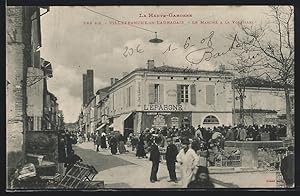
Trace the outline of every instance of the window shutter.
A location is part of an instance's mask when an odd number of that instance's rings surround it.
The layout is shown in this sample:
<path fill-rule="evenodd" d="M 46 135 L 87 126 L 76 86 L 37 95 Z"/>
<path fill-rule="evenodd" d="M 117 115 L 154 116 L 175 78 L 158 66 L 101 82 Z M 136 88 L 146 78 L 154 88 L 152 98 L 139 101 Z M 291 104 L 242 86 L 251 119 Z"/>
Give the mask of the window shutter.
<path fill-rule="evenodd" d="M 123 104 L 124 108 L 126 108 L 127 104 L 126 106 L 127 102 L 126 100 L 127 98 L 126 93 L 126 89 L 125 88 L 122 90 Z"/>
<path fill-rule="evenodd" d="M 149 104 L 153 104 L 155 101 L 155 84 L 149 84 Z"/>
<path fill-rule="evenodd" d="M 195 84 L 193 84 L 190 86 L 191 96 L 191 103 L 192 105 L 196 105 L 196 89 Z"/>
<path fill-rule="evenodd" d="M 159 103 L 162 104 L 164 103 L 164 85 L 163 84 L 159 84 L 159 92 L 160 98 L 159 99 Z"/>
<path fill-rule="evenodd" d="M 131 95 L 132 103 L 131 101 L 132 104 L 130 105 L 134 106 L 135 106 L 136 99 L 135 101 L 136 90 L 135 86 L 131 86 Z"/>
<path fill-rule="evenodd" d="M 206 85 L 206 104 L 210 105 L 214 105 L 215 103 L 215 86 L 213 85 Z"/>
<path fill-rule="evenodd" d="M 178 85 L 177 83 L 177 104 L 181 104 L 181 85 Z"/>
<path fill-rule="evenodd" d="M 130 87 L 128 87 L 127 90 L 127 107 L 130 107 Z"/>

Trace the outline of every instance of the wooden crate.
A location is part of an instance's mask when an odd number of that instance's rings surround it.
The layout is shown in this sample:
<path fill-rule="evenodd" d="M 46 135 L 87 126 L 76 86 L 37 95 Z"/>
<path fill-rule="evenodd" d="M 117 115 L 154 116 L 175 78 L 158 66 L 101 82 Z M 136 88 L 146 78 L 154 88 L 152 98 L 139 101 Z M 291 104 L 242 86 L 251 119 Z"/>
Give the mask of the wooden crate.
<path fill-rule="evenodd" d="M 82 189 L 89 188 L 90 185 L 93 179 L 97 173 L 98 173 L 94 167 L 89 165 L 80 163 L 76 163 L 66 174 L 58 184 L 57 188 L 68 189 Z"/>

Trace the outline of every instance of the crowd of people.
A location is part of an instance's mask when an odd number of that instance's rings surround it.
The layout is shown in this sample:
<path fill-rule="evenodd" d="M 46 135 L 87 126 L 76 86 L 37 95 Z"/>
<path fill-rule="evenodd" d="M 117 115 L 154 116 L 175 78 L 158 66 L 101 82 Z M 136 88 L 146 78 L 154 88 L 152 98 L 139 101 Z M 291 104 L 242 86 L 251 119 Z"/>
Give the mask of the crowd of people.
<path fill-rule="evenodd" d="M 121 134 L 119 132 L 115 132 L 107 134 L 108 133 L 99 131 L 95 133 L 92 133 L 91 135 L 91 139 L 93 140 L 96 150 L 96 152 L 99 152 L 99 146 L 101 149 L 105 149 L 110 148 L 112 156 L 113 155 L 114 155 L 118 153 L 118 152 L 121 154 L 129 152 L 126 148 L 125 146 L 126 142 L 127 139 Z"/>
<path fill-rule="evenodd" d="M 149 159 L 152 163 L 150 182 L 154 183 L 158 180 L 157 175 L 162 157 L 164 155 L 169 173 L 170 181 L 177 183 L 177 178 L 175 169 L 176 161 L 180 166 L 181 181 L 183 187 L 194 188 L 212 188 L 213 184 L 210 180 L 207 166 L 214 165 L 218 155 L 224 148 L 225 141 L 250 141 L 273 140 L 280 140 L 280 138 L 285 136 L 286 127 L 283 125 L 262 125 L 244 126 L 240 125 L 236 126 L 223 126 L 208 128 L 198 126 L 197 130 L 194 127 L 168 128 L 157 129 L 153 128 L 147 128 L 139 134 L 130 133 L 129 135 L 123 135 L 118 132 L 113 132 L 99 131 L 94 134 L 89 135 L 85 140 L 90 141 L 94 141 L 95 149 L 98 153 L 99 147 L 102 149 L 110 149 L 112 155 L 121 154 L 129 152 L 126 148 L 131 148 L 131 151 L 135 152 L 137 158 L 148 158 L 147 154 L 149 154 Z"/>

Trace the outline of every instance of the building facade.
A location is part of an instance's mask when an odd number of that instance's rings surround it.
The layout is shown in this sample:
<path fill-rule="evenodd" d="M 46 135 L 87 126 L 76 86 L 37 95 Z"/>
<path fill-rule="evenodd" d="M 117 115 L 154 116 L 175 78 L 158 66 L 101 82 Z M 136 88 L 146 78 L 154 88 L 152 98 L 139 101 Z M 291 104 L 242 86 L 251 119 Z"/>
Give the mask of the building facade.
<path fill-rule="evenodd" d="M 245 97 L 243 101 L 244 119 L 244 123 L 247 125 L 251 125 L 255 124 L 259 125 L 266 124 L 272 125 L 277 124 L 286 124 L 286 109 L 285 94 L 283 86 L 279 84 L 274 83 L 270 81 L 261 79 L 254 78 L 250 78 L 250 80 L 247 80 L 245 84 Z M 236 90 L 235 94 L 236 100 L 234 105 L 236 114 L 234 118 L 234 123 L 237 124 L 240 122 L 240 106 L 241 104 L 237 90 Z M 294 99 L 295 99 L 293 87 L 291 85 L 290 90 L 290 105 L 292 117 L 294 117 Z"/>
<path fill-rule="evenodd" d="M 211 127 L 223 125 L 236 125 L 240 123 L 240 103 L 237 90 L 233 85 L 234 78 L 231 73 L 222 71 L 202 71 L 178 68 L 164 65 L 156 68 L 153 61 L 148 61 L 148 67 L 136 69 L 130 73 L 123 74 L 122 79 L 111 78 L 111 85 L 107 87 L 98 90 L 95 96 L 83 110 L 84 118 L 83 123 L 85 127 L 90 127 L 86 130 L 93 132 L 101 129 L 107 125 L 115 130 L 127 135 L 132 132 L 138 133 L 147 128 L 158 128 L 171 127 L 194 126 Z M 261 80 L 248 82 L 245 87 L 245 96 L 243 105 L 245 125 L 262 124 L 284 124 L 285 106 L 285 98 L 283 89 L 279 86 Z M 294 114 L 294 92 L 291 88 L 291 106 L 292 114 Z"/>
<path fill-rule="evenodd" d="M 7 150 L 7 175 L 8 179 L 6 181 L 8 184 L 11 173 L 16 167 L 17 163 L 24 163 L 25 159 L 25 151 L 26 133 L 28 130 L 28 115 L 35 113 L 40 116 L 44 106 L 36 107 L 31 102 L 32 91 L 38 91 L 42 90 L 42 84 L 33 85 L 32 89 L 27 88 L 30 82 L 28 80 L 31 74 L 39 76 L 44 73 L 39 68 L 41 64 L 40 59 L 41 36 L 40 17 L 40 9 L 43 8 L 42 10 L 47 9 L 45 13 L 49 11 L 49 7 L 25 6 L 7 6 L 6 29 L 6 56 L 7 60 L 6 65 L 7 71 L 6 69 L 7 86 L 6 90 L 7 102 L 6 106 L 7 116 L 6 144 Z M 40 104 L 42 101 L 43 97 L 36 98 Z"/>
<path fill-rule="evenodd" d="M 155 67 L 152 61 L 150 61 L 147 68 L 138 68 L 125 76 L 119 80 L 113 80 L 105 102 L 101 108 L 103 115 L 107 115 L 108 119 L 111 119 L 113 128 L 118 131 L 126 135 L 131 132 L 136 132 L 138 133 L 147 128 L 156 128 L 173 127 L 192 126 L 196 127 L 200 125 L 205 127 L 209 127 L 221 125 L 232 125 L 232 108 L 233 96 L 231 84 L 233 77 L 231 73 L 226 72 L 189 70 L 168 66 Z"/>

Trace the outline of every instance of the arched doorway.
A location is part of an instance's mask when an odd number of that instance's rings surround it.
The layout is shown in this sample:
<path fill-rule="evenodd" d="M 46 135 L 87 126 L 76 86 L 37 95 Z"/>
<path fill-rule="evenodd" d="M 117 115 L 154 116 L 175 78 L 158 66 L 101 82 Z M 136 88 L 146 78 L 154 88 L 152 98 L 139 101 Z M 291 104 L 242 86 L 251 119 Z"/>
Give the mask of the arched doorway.
<path fill-rule="evenodd" d="M 209 115 L 205 117 L 203 121 L 202 125 L 208 127 L 218 126 L 220 123 L 217 117 L 213 115 Z"/>

